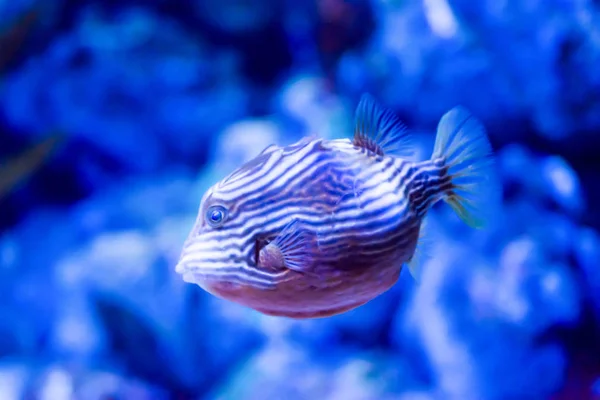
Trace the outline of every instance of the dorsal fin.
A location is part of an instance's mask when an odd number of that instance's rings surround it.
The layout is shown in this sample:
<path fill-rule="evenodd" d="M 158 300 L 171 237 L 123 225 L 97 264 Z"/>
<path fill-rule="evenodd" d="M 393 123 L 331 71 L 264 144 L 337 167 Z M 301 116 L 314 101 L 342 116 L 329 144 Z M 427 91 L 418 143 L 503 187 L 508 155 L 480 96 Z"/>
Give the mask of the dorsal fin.
<path fill-rule="evenodd" d="M 410 134 L 406 127 L 392 111 L 379 105 L 370 94 L 363 94 L 356 110 L 355 117 L 355 130 L 353 142 L 356 146 L 362 147 L 375 153 L 381 155 L 387 154 L 402 157 L 411 157 L 414 153 L 414 149 L 411 145 Z"/>

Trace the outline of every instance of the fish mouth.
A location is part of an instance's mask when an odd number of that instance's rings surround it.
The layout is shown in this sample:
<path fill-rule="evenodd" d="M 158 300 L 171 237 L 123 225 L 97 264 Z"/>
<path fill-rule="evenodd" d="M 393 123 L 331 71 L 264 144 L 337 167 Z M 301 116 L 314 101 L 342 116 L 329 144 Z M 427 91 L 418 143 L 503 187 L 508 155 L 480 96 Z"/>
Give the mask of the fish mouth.
<path fill-rule="evenodd" d="M 197 273 L 191 272 L 187 271 L 189 272 L 185 272 L 181 273 L 182 277 L 182 280 L 187 283 L 197 284 L 200 279 Z"/>
<path fill-rule="evenodd" d="M 187 268 L 186 268 L 184 263 L 180 261 L 176 264 L 175 269 L 175 271 L 177 274 L 184 275 L 187 273 Z"/>
<path fill-rule="evenodd" d="M 229 281 L 226 276 L 220 276 L 217 274 L 210 273 L 209 271 L 204 271 L 201 269 L 191 269 L 187 268 L 184 270 L 178 271 L 181 276 L 183 281 L 187 283 L 197 284 L 204 287 L 204 284 L 225 282 Z"/>
<path fill-rule="evenodd" d="M 197 285 L 205 291 L 215 296 L 225 299 L 230 299 L 232 295 L 239 292 L 247 286 L 237 282 L 223 279 L 191 271 L 182 273 L 182 278 L 184 282 Z"/>
<path fill-rule="evenodd" d="M 215 290 L 221 291 L 225 290 L 229 291 L 252 287 L 259 289 L 270 289 L 274 288 L 275 284 L 265 279 L 267 278 L 259 279 L 253 278 L 251 275 L 245 276 L 241 268 L 209 268 L 207 267 L 183 265 L 181 263 L 176 266 L 176 272 L 181 275 L 183 281 L 187 283 L 195 284 L 207 291 L 211 293 Z"/>

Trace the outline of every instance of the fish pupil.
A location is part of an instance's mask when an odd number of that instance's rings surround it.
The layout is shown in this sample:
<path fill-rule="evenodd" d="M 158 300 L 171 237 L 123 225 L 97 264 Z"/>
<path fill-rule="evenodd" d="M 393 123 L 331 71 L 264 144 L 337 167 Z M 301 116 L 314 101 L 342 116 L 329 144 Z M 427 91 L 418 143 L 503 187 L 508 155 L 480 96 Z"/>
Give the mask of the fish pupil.
<path fill-rule="evenodd" d="M 211 214 L 211 219 L 212 221 L 217 223 L 221 221 L 222 219 L 222 212 L 218 210 L 214 210 Z"/>

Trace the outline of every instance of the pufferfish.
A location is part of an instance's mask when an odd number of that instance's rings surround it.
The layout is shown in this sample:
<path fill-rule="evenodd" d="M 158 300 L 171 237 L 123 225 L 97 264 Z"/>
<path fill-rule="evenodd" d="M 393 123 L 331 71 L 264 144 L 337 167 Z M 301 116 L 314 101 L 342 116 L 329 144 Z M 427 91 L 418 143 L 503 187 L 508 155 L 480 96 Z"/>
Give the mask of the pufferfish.
<path fill-rule="evenodd" d="M 357 105 L 353 138 L 329 140 L 310 136 L 288 146 L 270 145 L 257 156 L 208 189 L 201 200 L 197 219 L 184 245 L 176 270 L 186 282 L 196 284 L 215 296 L 244 305 L 266 315 L 303 319 L 332 316 L 359 307 L 385 292 L 396 283 L 405 263 L 413 276 L 418 277 L 427 212 L 436 201 L 443 200 L 471 227 L 481 227 L 485 222 L 486 201 L 495 186 L 492 149 L 482 124 L 463 107 L 458 106 L 445 113 L 438 124 L 433 152 L 430 159 L 417 162 L 408 157 L 412 152 L 410 132 L 392 111 L 379 105 L 369 94 L 364 94 Z"/>

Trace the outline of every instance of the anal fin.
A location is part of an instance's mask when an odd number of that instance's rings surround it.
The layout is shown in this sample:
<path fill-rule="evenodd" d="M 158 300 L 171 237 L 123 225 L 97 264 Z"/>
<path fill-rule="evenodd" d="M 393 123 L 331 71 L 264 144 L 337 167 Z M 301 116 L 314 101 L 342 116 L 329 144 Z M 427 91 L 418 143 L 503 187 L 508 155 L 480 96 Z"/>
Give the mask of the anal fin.
<path fill-rule="evenodd" d="M 428 218 L 426 215 L 422 220 L 416 247 L 412 257 L 407 264 L 412 277 L 418 282 L 420 279 L 423 266 L 429 257 L 432 245 L 432 241 L 428 233 L 429 224 L 428 223 Z"/>

